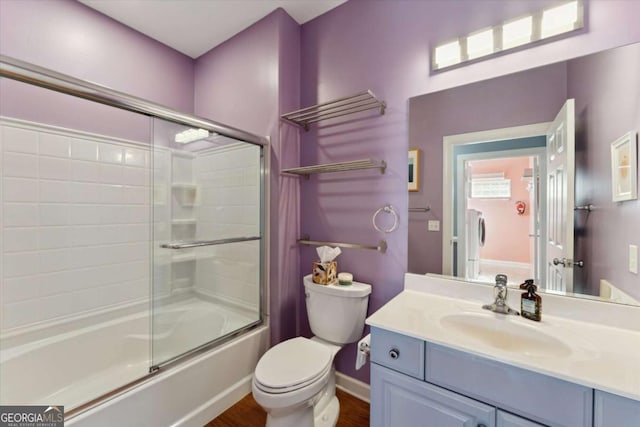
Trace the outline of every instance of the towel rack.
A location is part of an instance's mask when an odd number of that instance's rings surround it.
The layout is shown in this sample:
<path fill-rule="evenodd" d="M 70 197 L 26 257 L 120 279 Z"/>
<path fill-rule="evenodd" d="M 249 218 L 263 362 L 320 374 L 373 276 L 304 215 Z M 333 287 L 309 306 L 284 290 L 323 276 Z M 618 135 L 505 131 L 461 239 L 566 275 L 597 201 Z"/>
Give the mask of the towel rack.
<path fill-rule="evenodd" d="M 262 238 L 258 236 L 251 237 L 247 237 L 231 238 L 215 240 L 205 241 L 186 241 L 173 242 L 159 245 L 161 248 L 170 249 L 184 249 L 198 247 L 217 245 L 224 244 L 240 242 L 260 240 Z"/>
<path fill-rule="evenodd" d="M 427 208 L 409 208 L 408 211 L 411 212 L 428 212 L 432 209 L 429 207 L 425 207 Z"/>
<path fill-rule="evenodd" d="M 376 250 L 381 253 L 385 253 L 387 249 L 387 243 L 384 239 L 380 241 L 377 246 L 364 245 L 360 244 L 345 243 L 337 242 L 330 242 L 309 240 L 308 236 L 304 236 L 306 237 L 297 241 L 300 244 L 314 246 L 333 246 L 348 248 L 350 248 Z"/>
<path fill-rule="evenodd" d="M 362 159 L 353 161 L 316 165 L 292 168 L 285 169 L 281 170 L 281 173 L 300 175 L 308 178 L 311 174 L 337 172 L 367 169 L 380 169 L 380 173 L 384 175 L 387 165 L 385 161 L 377 162 L 373 161 L 370 159 Z"/>
<path fill-rule="evenodd" d="M 282 120 L 305 129 L 309 131 L 309 124 L 328 119 L 344 116 L 355 113 L 372 109 L 379 109 L 381 115 L 385 113 L 386 103 L 378 99 L 370 89 L 353 95 L 337 99 L 308 107 L 281 115 Z"/>

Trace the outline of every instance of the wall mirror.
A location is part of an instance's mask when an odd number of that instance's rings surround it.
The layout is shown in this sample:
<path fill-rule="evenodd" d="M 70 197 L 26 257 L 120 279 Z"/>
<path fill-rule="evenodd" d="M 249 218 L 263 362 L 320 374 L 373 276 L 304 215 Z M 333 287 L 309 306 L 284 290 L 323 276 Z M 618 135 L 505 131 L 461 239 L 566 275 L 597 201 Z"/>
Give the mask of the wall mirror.
<path fill-rule="evenodd" d="M 637 146 L 637 134 L 640 129 L 640 42 L 557 63 L 442 91 L 410 98 L 409 146 L 422 150 L 420 191 L 409 193 L 408 271 L 414 273 L 440 273 L 482 283 L 492 283 L 496 273 L 507 273 L 513 286 L 528 278 L 534 278 L 542 291 L 583 296 L 619 303 L 640 305 L 640 276 L 637 272 L 637 248 L 640 244 L 640 203 L 637 199 L 617 202 L 612 199 L 612 174 L 617 166 L 612 164 L 612 143 L 631 133 L 631 144 Z"/>

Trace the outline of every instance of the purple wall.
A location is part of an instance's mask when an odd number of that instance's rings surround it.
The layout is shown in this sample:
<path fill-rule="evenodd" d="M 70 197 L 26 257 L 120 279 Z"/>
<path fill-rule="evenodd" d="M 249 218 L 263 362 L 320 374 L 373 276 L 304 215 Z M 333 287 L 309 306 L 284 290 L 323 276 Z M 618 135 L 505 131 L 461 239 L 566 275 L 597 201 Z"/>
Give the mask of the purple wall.
<path fill-rule="evenodd" d="M 628 271 L 628 248 L 630 244 L 640 245 L 640 200 L 615 203 L 611 201 L 611 184 L 610 143 L 632 130 L 636 132 L 640 130 L 640 44 L 632 45 L 577 59 L 568 62 L 568 97 L 576 98 L 577 159 L 583 169 L 587 170 L 588 174 L 578 172 L 576 178 L 576 204 L 581 205 L 592 203 L 597 209 L 588 214 L 583 212 L 576 215 L 576 258 L 584 260 L 588 268 L 577 270 L 577 281 L 589 284 L 587 292 L 598 293 L 600 279 L 604 278 L 634 297 L 640 300 L 640 276 Z"/>
<path fill-rule="evenodd" d="M 387 115 L 378 118 L 366 113 L 340 126 L 330 121 L 302 135 L 301 163 L 305 165 L 318 162 L 347 160 L 368 157 L 386 160 L 390 164 L 386 175 L 380 176 L 371 171 L 355 172 L 342 175 L 316 176 L 301 185 L 301 231 L 314 239 L 372 244 L 385 237 L 390 245 L 386 255 L 371 251 L 347 250 L 338 258 L 339 270 L 353 272 L 357 280 L 373 284 L 369 312 L 374 311 L 402 290 L 407 263 L 407 195 L 408 99 L 417 95 L 512 73 L 640 40 L 640 27 L 635 22 L 640 13 L 640 2 L 632 0 L 586 2 L 589 15 L 587 29 L 574 36 L 433 75 L 429 71 L 431 47 L 444 41 L 525 13 L 537 11 L 557 2 L 553 0 L 533 0 L 511 1 L 496 0 L 370 1 L 352 0 L 302 26 L 302 106 L 309 105 L 369 88 L 388 103 Z M 392 203 L 401 213 L 400 227 L 396 232 L 383 236 L 371 227 L 371 214 L 386 203 Z M 336 363 L 338 371 L 368 382 L 368 370 L 354 371 L 355 344 L 340 352 Z M 315 254 L 314 248 L 301 248 L 301 274 L 308 273 Z M 429 200 L 431 206 L 441 205 L 440 175 L 437 180 L 424 182 L 439 200 Z M 436 260 L 442 255 L 436 243 L 427 255 Z M 299 322 L 306 329 L 306 312 Z M 436 174 L 430 172 L 428 178 L 435 179 Z"/>
<path fill-rule="evenodd" d="M 22 0 L 18 1 L 0 1 L 0 52 L 5 55 L 96 83 L 186 112 L 193 112 L 193 64 L 191 59 L 75 1 L 65 0 L 42 1 Z M 150 119 L 144 116 L 6 79 L 0 79 L 0 115 L 144 142 L 150 141 Z"/>
<path fill-rule="evenodd" d="M 421 273 L 442 273 L 442 234 L 427 231 L 427 219 L 442 219 L 442 187 L 443 183 L 442 144 L 444 136 L 552 121 L 566 99 L 566 64 L 563 62 L 485 81 L 416 97 L 409 100 L 409 146 L 422 149 L 421 171 L 423 184 L 420 191 L 409 194 L 409 203 L 411 207 L 430 206 L 433 210 L 427 214 L 411 213 L 409 219 L 409 243 L 408 272 Z"/>
<path fill-rule="evenodd" d="M 13 1 L 0 1 L 0 53 L 82 79 L 94 82 L 129 94 L 141 97 L 186 112 L 193 112 L 193 63 L 192 59 L 75 1 L 69 0 L 27 0 Z"/>
<path fill-rule="evenodd" d="M 297 179 L 279 176 L 281 167 L 291 167 L 298 164 L 299 154 L 297 131 L 280 123 L 279 116 L 288 111 L 298 108 L 300 80 L 299 50 L 300 26 L 282 9 L 278 9 L 250 27 L 197 59 L 195 65 L 195 113 L 259 134 L 271 136 L 270 175 L 271 192 L 270 227 L 270 318 L 272 342 L 276 343 L 298 334 L 297 320 L 300 307 L 297 297 L 300 291 L 298 267 L 298 249 L 295 241 L 298 237 L 299 188 Z"/>

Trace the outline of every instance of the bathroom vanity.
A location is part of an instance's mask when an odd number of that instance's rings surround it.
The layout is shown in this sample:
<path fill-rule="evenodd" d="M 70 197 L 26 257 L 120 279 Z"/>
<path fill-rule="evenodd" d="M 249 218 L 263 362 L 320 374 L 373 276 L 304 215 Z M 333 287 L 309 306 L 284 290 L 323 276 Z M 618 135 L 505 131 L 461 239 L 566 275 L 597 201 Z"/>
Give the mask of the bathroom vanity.
<path fill-rule="evenodd" d="M 640 427 L 640 370 L 637 365 L 640 351 L 640 308 L 625 306 L 599 307 L 603 304 L 588 300 L 545 295 L 542 323 L 534 322 L 515 316 L 507 316 L 482 310 L 481 305 L 492 300 L 491 288 L 439 277 L 406 274 L 404 291 L 367 319 L 371 329 L 371 427 L 449 426 L 522 427 L 546 426 L 589 427 Z M 519 309 L 519 292 L 511 292 L 508 305 Z M 593 304 L 599 304 L 598 314 L 594 314 Z"/>

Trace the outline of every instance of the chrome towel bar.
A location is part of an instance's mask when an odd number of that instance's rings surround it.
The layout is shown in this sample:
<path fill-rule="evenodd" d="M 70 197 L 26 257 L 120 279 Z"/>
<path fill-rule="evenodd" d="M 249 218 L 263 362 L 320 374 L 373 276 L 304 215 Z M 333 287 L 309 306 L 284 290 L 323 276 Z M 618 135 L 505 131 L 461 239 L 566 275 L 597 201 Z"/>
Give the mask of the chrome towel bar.
<path fill-rule="evenodd" d="M 184 249 L 198 247 L 218 245 L 239 242 L 260 240 L 262 238 L 258 236 L 248 237 L 231 238 L 214 240 L 202 241 L 173 242 L 159 245 L 161 248 L 170 249 Z"/>
<path fill-rule="evenodd" d="M 300 239 L 297 241 L 299 244 L 315 246 L 329 246 L 349 248 L 362 249 L 376 250 L 381 253 L 385 253 L 387 249 L 387 244 L 385 240 L 380 241 L 377 246 L 364 245 L 360 244 L 345 243 L 337 242 L 314 241 L 307 238 L 305 239 Z"/>

